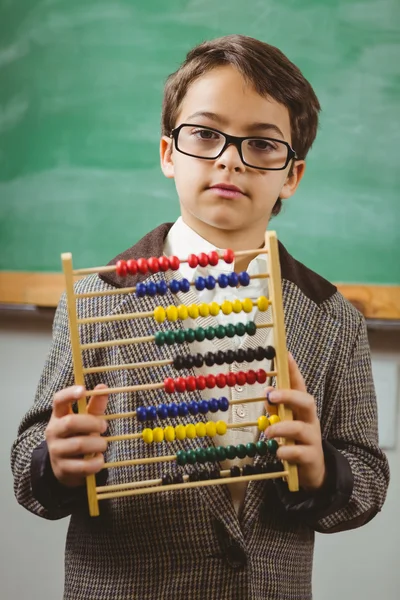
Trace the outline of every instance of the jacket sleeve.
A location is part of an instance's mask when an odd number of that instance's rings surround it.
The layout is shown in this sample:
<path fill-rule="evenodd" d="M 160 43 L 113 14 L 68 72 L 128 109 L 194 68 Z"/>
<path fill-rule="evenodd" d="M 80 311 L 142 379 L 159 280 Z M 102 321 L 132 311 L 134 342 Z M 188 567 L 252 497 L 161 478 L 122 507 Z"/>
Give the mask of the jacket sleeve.
<path fill-rule="evenodd" d="M 389 469 L 386 457 L 378 445 L 377 408 L 373 381 L 369 346 L 364 319 L 359 314 L 359 323 L 354 343 L 349 356 L 345 357 L 341 355 L 332 372 L 330 380 L 325 392 L 325 402 L 333 408 L 330 425 L 323 433 L 323 446 L 327 471 L 327 480 L 324 488 L 315 494 L 308 494 L 301 491 L 291 496 L 282 486 L 278 486 L 278 493 L 286 509 L 291 512 L 296 512 L 315 530 L 322 533 L 332 533 L 356 528 L 370 521 L 380 511 L 385 499 L 389 481 Z"/>

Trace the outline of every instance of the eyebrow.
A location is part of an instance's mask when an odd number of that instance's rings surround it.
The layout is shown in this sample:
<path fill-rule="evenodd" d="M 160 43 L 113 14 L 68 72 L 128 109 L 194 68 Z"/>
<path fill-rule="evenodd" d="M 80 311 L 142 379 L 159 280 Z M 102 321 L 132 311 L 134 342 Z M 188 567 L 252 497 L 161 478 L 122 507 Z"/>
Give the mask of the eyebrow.
<path fill-rule="evenodd" d="M 272 123 L 255 122 L 248 125 L 245 129 L 251 132 L 274 131 L 284 139 L 284 135 L 281 130 L 278 126 Z M 198 117 L 203 117 L 215 121 L 223 126 L 227 126 L 227 120 L 223 117 L 215 113 L 206 111 L 198 111 L 187 117 L 187 120 L 191 120 Z"/>

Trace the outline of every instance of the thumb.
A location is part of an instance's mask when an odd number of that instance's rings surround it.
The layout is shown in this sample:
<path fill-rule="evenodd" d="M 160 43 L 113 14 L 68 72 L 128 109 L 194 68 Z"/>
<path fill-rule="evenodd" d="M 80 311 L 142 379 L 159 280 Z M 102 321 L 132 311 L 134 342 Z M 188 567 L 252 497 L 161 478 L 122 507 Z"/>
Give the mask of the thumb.
<path fill-rule="evenodd" d="M 295 360 L 290 352 L 288 352 L 289 373 L 291 389 L 295 389 L 295 390 L 307 392 L 306 385 Z"/>
<path fill-rule="evenodd" d="M 87 407 L 87 413 L 94 415 L 103 415 L 106 409 L 108 401 L 108 395 L 101 395 L 97 396 L 92 396 L 89 401 Z M 101 389 L 105 389 L 108 387 L 104 384 L 99 384 L 94 388 L 97 390 Z"/>

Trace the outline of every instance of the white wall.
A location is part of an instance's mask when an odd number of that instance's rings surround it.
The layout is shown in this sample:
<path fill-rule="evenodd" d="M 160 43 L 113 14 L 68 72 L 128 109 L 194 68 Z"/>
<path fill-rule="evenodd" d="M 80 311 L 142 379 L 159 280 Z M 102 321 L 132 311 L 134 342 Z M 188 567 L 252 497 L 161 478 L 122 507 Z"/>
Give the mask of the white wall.
<path fill-rule="evenodd" d="M 67 520 L 48 522 L 31 515 L 16 503 L 13 493 L 13 483 L 9 463 L 10 449 L 21 417 L 31 404 L 39 376 L 46 357 L 51 337 L 52 313 L 33 314 L 0 310 L 0 374 L 3 385 L 2 401 L 3 407 L 0 428 L 0 470 L 2 485 L 0 494 L 0 555 L 1 599 L 57 600 L 62 597 L 64 548 Z M 392 477 L 387 501 L 381 514 L 365 527 L 358 530 L 327 536 L 318 535 L 316 543 L 314 577 L 314 596 L 316 600 L 377 600 L 398 600 L 400 587 L 400 571 L 398 559 L 398 548 L 400 544 L 400 446 L 398 440 L 397 446 L 387 451 Z M 392 331 L 380 332 L 373 331 L 370 335 L 373 357 L 383 357 L 400 362 L 400 333 Z M 380 398 L 380 407 L 384 411 L 385 399 Z M 399 423 L 397 418 L 397 440 L 400 433 Z"/>

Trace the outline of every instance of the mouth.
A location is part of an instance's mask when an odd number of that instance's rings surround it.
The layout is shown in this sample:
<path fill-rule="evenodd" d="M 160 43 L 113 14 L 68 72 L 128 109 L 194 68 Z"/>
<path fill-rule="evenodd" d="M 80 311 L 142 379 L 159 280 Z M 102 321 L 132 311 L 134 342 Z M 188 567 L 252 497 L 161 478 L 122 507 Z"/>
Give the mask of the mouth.
<path fill-rule="evenodd" d="M 245 195 L 243 191 L 238 187 L 234 185 L 226 183 L 218 183 L 208 188 L 208 189 L 218 196 L 225 198 L 239 198 Z"/>

